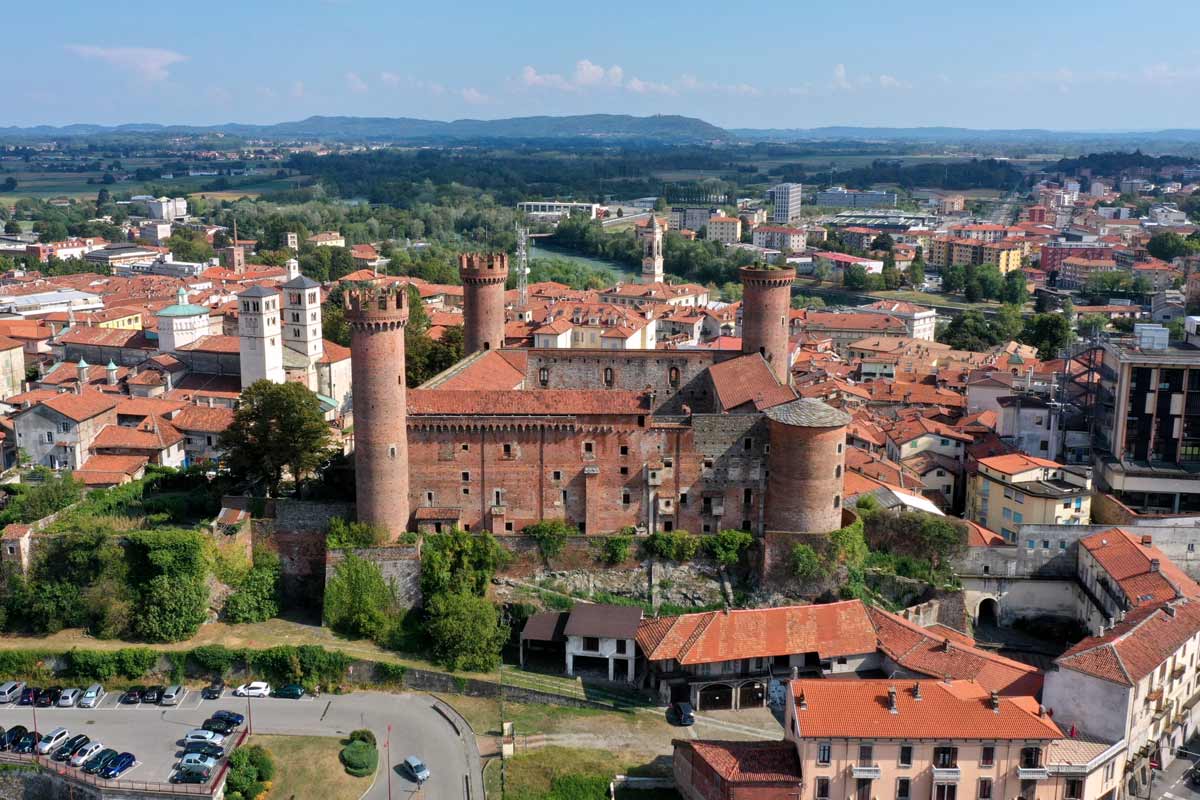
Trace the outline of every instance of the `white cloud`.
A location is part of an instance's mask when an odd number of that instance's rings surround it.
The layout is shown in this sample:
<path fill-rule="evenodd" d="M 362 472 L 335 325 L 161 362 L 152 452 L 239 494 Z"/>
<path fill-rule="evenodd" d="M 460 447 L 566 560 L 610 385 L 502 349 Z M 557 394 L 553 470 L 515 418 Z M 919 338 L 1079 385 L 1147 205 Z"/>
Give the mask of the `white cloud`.
<path fill-rule="evenodd" d="M 667 84 L 649 81 L 644 81 L 636 77 L 632 77 L 625 83 L 625 88 L 630 91 L 639 94 L 676 94 L 676 90 Z"/>
<path fill-rule="evenodd" d="M 476 105 L 488 103 L 490 100 L 487 95 L 472 87 L 468 87 L 461 90 L 460 94 L 463 100 L 469 104 Z"/>
<path fill-rule="evenodd" d="M 379 78 L 384 85 L 394 88 L 400 86 L 404 79 L 399 75 L 395 73 L 385 71 L 380 73 Z"/>
<path fill-rule="evenodd" d="M 187 60 L 187 56 L 170 50 L 156 48 L 122 47 L 109 48 L 90 45 L 66 45 L 64 49 L 81 57 L 100 60 L 119 68 L 131 71 L 140 79 L 150 82 L 166 81 L 169 77 L 169 69 L 172 65 Z"/>
<path fill-rule="evenodd" d="M 900 80 L 888 74 L 881 74 L 878 78 L 878 83 L 881 88 L 888 89 L 908 89 L 912 88 L 912 84 Z"/>
<path fill-rule="evenodd" d="M 393 72 L 385 71 L 380 73 L 379 78 L 380 82 L 391 89 L 411 89 L 427 93 L 431 95 L 438 96 L 445 94 L 446 86 L 436 82 L 429 82 L 412 77 L 401 75 Z"/>
<path fill-rule="evenodd" d="M 304 96 L 305 92 L 305 84 L 301 81 L 295 81 L 290 88 L 289 93 L 290 97 L 298 99 Z"/>
<path fill-rule="evenodd" d="M 577 61 L 573 79 L 575 86 L 620 86 L 623 78 L 623 70 L 618 64 L 605 68 L 586 59 Z"/>
<path fill-rule="evenodd" d="M 832 82 L 832 88 L 839 90 L 848 90 L 854 88 L 847 78 L 847 72 L 844 64 L 838 63 L 834 68 Z"/>
<path fill-rule="evenodd" d="M 358 94 L 366 93 L 369 87 L 366 83 L 356 72 L 348 71 L 344 76 L 347 87 L 350 92 Z"/>
<path fill-rule="evenodd" d="M 533 66 L 527 65 L 522 70 L 521 80 L 526 86 L 540 88 L 548 88 L 566 91 L 572 91 L 576 88 L 560 74 L 552 73 L 539 73 Z"/>

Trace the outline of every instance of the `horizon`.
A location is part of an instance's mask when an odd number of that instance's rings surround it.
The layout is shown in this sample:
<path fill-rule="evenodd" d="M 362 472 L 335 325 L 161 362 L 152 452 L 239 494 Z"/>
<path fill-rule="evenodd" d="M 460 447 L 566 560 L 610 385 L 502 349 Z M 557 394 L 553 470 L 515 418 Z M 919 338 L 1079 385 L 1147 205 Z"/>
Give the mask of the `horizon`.
<path fill-rule="evenodd" d="M 768 0 L 749 17 L 741 9 L 717 7 L 694 19 L 651 6 L 604 14 L 568 9 L 502 8 L 472 0 L 446 7 L 397 8 L 380 0 L 309 0 L 297 4 L 212 2 L 202 7 L 169 7 L 134 2 L 116 25 L 109 8 L 68 0 L 63 10 L 73 24 L 47 41 L 44 13 L 28 4 L 7 9 L 8 44 L 15 63 L 37 65 L 10 88 L 13 109 L 5 124 L 21 127 L 78 124 L 119 125 L 134 117 L 155 124 L 209 126 L 231 118 L 250 125 L 314 116 L 374 116 L 445 120 L 606 113 L 642 116 L 656 113 L 698 117 L 722 128 L 959 127 L 968 115 L 974 130 L 1090 131 L 1076 123 L 1085 115 L 1102 129 L 1139 132 L 1148 111 L 1159 120 L 1148 129 L 1200 128 L 1200 69 L 1191 65 L 1194 50 L 1164 58 L 1157 44 L 1159 14 L 1131 15 L 1127 6 L 1102 0 L 1090 9 L 1086 37 L 1063 37 L 1081 28 L 1076 12 L 1021 0 L 1003 16 L 968 7 L 951 16 L 918 11 L 899 18 L 890 4 L 869 0 L 851 7 L 796 8 L 779 0 Z M 798 44 L 764 41 L 757 20 L 765 17 L 824 33 Z M 1200 24 L 1200 8 L 1176 2 L 1169 13 L 1179 31 Z M 708 41 L 716 30 L 722 34 L 719 48 Z M 1123 97 L 1137 98 L 1138 104 L 1113 102 Z"/>

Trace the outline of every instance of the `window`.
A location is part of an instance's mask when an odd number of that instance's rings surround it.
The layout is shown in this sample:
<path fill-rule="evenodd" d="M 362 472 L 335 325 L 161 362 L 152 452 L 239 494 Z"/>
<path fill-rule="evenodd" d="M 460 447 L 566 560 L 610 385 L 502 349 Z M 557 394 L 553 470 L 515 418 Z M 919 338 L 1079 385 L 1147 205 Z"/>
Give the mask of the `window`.
<path fill-rule="evenodd" d="M 899 756 L 899 765 L 905 767 L 911 766 L 912 764 L 913 747 L 910 745 L 901 745 Z"/>
<path fill-rule="evenodd" d="M 900 778 L 897 782 L 897 789 L 896 794 L 897 800 L 910 800 L 911 796 L 911 780 L 907 778 Z"/>
<path fill-rule="evenodd" d="M 680 382 L 680 373 L 678 368 L 673 367 L 669 369 L 669 382 L 672 387 L 678 387 Z"/>
<path fill-rule="evenodd" d="M 54 443 L 54 431 L 47 431 L 45 435 L 45 439 L 47 443 Z"/>
<path fill-rule="evenodd" d="M 467 443 L 462 443 L 460 447 L 461 451 L 465 452 L 469 452 L 471 446 Z"/>
<path fill-rule="evenodd" d="M 982 747 L 980 761 L 980 765 L 986 767 L 990 767 L 994 765 L 994 761 L 995 747 L 990 745 Z"/>
<path fill-rule="evenodd" d="M 833 508 L 840 508 L 840 495 L 835 495 L 833 499 Z"/>
<path fill-rule="evenodd" d="M 750 505 L 753 501 L 753 490 L 749 488 L 745 488 L 743 491 L 743 505 Z"/>
<path fill-rule="evenodd" d="M 589 441 L 583 443 L 583 449 L 584 453 L 590 454 L 594 452 L 594 443 Z"/>
<path fill-rule="evenodd" d="M 856 780 L 856 786 L 854 800 L 871 800 L 871 791 L 872 779 L 866 778 L 861 778 Z"/>
<path fill-rule="evenodd" d="M 992 780 L 989 778 L 983 778 L 979 780 L 978 796 L 979 800 L 991 800 L 992 796 Z"/>
<path fill-rule="evenodd" d="M 679 505 L 682 507 L 686 507 L 688 503 L 688 494 L 686 490 L 680 492 L 679 499 Z"/>
<path fill-rule="evenodd" d="M 821 765 L 829 765 L 831 762 L 832 744 L 828 742 L 822 742 L 818 744 L 817 751 L 817 763 Z"/>
<path fill-rule="evenodd" d="M 957 785 L 952 783 L 945 784 L 936 784 L 935 791 L 934 800 L 956 800 L 956 795 Z"/>
<path fill-rule="evenodd" d="M 61 432 L 66 433 L 70 432 L 71 428 L 71 424 L 68 422 L 61 422 Z"/>
<path fill-rule="evenodd" d="M 562 475 L 561 471 L 556 470 L 551 473 L 552 480 L 556 481 L 560 481 L 562 479 Z"/>
<path fill-rule="evenodd" d="M 1083 797 L 1082 788 L 1083 780 L 1076 778 L 1067 778 L 1066 783 L 1065 799 L 1070 800 L 1079 800 Z"/>
<path fill-rule="evenodd" d="M 1012 520 L 1012 513 L 1011 509 L 1006 507 L 1002 511 L 1002 515 L 1005 520 Z"/>
<path fill-rule="evenodd" d="M 614 383 L 614 373 L 612 367 L 605 367 L 603 375 L 603 381 L 605 386 L 611 387 Z"/>
<path fill-rule="evenodd" d="M 743 450 L 748 451 L 752 450 L 753 440 L 750 438 L 745 438 L 743 441 Z"/>
<path fill-rule="evenodd" d="M 462 487 L 462 493 L 465 497 L 470 495 L 470 488 L 469 486 L 466 486 Z"/>
<path fill-rule="evenodd" d="M 621 466 L 619 469 L 619 475 L 629 475 L 629 466 Z"/>
<path fill-rule="evenodd" d="M 470 472 L 465 471 L 461 473 L 461 479 L 464 483 L 470 481 Z"/>
<path fill-rule="evenodd" d="M 493 493 L 493 506 L 503 506 L 503 490 L 499 489 L 495 489 Z"/>
<path fill-rule="evenodd" d="M 513 451 L 512 444 L 506 442 L 503 446 L 503 453 L 504 457 L 508 458 L 512 457 Z"/>
<path fill-rule="evenodd" d="M 588 651 L 597 652 L 599 651 L 599 638 L 595 637 L 583 637 L 583 649 Z"/>
<path fill-rule="evenodd" d="M 1024 747 L 1021 752 L 1021 760 L 1020 767 L 1026 769 L 1032 769 L 1040 766 L 1041 758 L 1041 749 L 1038 747 Z"/>
<path fill-rule="evenodd" d="M 549 381 L 548 369 L 544 367 L 539 369 L 539 383 L 544 387 L 548 385 Z"/>
<path fill-rule="evenodd" d="M 951 746 L 934 747 L 934 753 L 933 766 L 936 768 L 955 768 L 957 765 L 957 747 Z"/>
<path fill-rule="evenodd" d="M 815 784 L 815 796 L 816 800 L 828 800 L 830 796 L 830 779 L 826 777 L 817 777 Z"/>
<path fill-rule="evenodd" d="M 627 640 L 623 639 L 617 639 L 615 645 L 617 654 L 626 654 L 627 650 Z"/>
<path fill-rule="evenodd" d="M 860 744 L 859 749 L 859 754 L 858 758 L 860 766 L 869 766 L 873 765 L 873 746 L 870 744 Z"/>
<path fill-rule="evenodd" d="M 622 456 L 628 456 L 629 452 L 629 448 L 628 445 L 619 445 L 619 454 Z"/>
<path fill-rule="evenodd" d="M 622 494 L 622 504 L 626 506 L 630 505 L 631 501 L 631 497 L 630 492 L 624 491 Z"/>

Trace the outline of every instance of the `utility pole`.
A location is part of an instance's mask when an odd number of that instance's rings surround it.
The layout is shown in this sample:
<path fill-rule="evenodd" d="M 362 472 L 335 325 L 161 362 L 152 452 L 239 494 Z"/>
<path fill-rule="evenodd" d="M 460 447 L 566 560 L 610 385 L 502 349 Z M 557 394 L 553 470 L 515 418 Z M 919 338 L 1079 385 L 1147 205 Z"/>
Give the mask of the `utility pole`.
<path fill-rule="evenodd" d="M 392 727 L 390 723 L 387 726 L 387 736 L 385 744 L 387 763 L 387 776 L 388 798 L 391 800 L 392 794 L 391 782 L 392 764 L 390 754 L 390 735 Z"/>

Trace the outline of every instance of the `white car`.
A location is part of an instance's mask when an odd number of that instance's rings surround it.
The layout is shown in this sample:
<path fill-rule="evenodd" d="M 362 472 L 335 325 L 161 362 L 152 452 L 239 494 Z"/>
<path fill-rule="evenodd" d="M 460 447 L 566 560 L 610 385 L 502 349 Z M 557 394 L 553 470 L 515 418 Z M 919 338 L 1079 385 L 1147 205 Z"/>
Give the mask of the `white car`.
<path fill-rule="evenodd" d="M 69 738 L 69 732 L 66 728 L 58 727 L 41 737 L 36 747 L 37 753 L 43 755 L 48 754 L 61 745 Z"/>
<path fill-rule="evenodd" d="M 244 697 L 268 697 L 271 693 L 271 687 L 266 681 L 256 681 L 238 686 L 234 691 L 235 696 Z"/>
<path fill-rule="evenodd" d="M 93 741 L 83 747 L 73 756 L 69 759 L 69 764 L 74 767 L 81 767 L 93 756 L 97 754 L 100 750 L 104 749 L 104 745 L 101 742 Z"/>
<path fill-rule="evenodd" d="M 200 729 L 194 729 L 187 734 L 184 739 L 185 745 L 193 743 L 210 743 L 218 746 L 223 745 L 224 739 L 223 735 L 211 731 Z"/>

